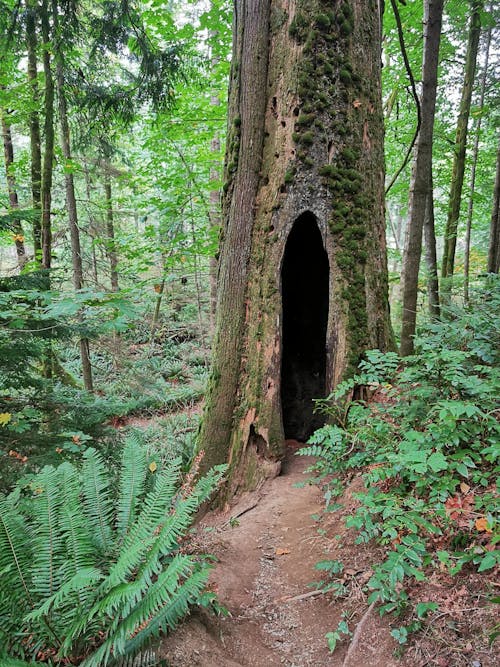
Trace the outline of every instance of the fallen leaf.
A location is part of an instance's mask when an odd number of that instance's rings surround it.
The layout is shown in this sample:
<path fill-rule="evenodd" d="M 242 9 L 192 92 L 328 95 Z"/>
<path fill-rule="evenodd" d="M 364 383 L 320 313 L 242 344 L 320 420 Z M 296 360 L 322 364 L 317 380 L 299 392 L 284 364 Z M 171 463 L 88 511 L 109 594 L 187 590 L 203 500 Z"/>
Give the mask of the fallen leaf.
<path fill-rule="evenodd" d="M 480 517 L 475 521 L 475 525 L 476 529 L 480 532 L 486 532 L 490 533 L 493 531 L 489 528 L 488 523 L 488 521 L 486 517 Z"/>
<path fill-rule="evenodd" d="M 464 495 L 468 493 L 470 490 L 470 486 L 468 485 L 464 482 L 463 482 L 460 484 L 460 488 L 462 492 Z"/>
<path fill-rule="evenodd" d="M 154 461 L 150 463 L 148 467 L 149 467 L 150 472 L 153 473 L 157 470 L 157 465 L 155 461 Z"/>
<path fill-rule="evenodd" d="M 362 104 L 360 100 L 359 99 L 355 99 L 353 102 L 353 107 L 356 109 L 358 109 Z"/>
<path fill-rule="evenodd" d="M 290 550 L 285 548 L 277 548 L 275 551 L 275 555 L 280 556 L 285 555 L 290 553 Z"/>

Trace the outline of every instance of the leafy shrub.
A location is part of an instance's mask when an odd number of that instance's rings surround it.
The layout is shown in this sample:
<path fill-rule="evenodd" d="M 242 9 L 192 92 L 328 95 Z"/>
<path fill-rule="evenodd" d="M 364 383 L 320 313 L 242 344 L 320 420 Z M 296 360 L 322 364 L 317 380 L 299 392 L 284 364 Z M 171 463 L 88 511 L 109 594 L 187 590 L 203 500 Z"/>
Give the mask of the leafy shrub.
<path fill-rule="evenodd" d="M 332 474 L 334 479 L 326 484 L 327 509 L 335 510 L 340 507 L 331 500 L 342 493 L 342 477 L 362 471 L 366 491 L 356 494 L 361 505 L 346 519 L 346 525 L 358 531 L 357 543 L 374 540 L 385 547 L 385 559 L 373 567 L 373 575 L 368 583 L 369 602 L 382 602 L 381 611 L 402 611 L 410 604 L 403 584 L 407 578 L 422 582 L 432 568 L 441 568 L 454 575 L 467 565 L 485 573 L 500 562 L 498 519 L 498 465 L 500 433 L 499 416 L 500 374 L 498 366 L 500 331 L 497 314 L 500 306 L 500 281 L 490 280 L 468 308 L 449 308 L 443 321 L 430 323 L 415 341 L 415 356 L 404 358 L 404 364 L 392 353 L 368 352 L 358 375 L 339 386 L 330 398 L 330 416 L 338 425 L 328 425 L 316 432 L 301 453 L 318 457 L 312 469 L 321 480 Z M 369 385 L 376 395 L 371 403 L 352 400 L 353 388 L 361 385 Z M 406 636 L 401 628 L 399 639 Z"/>
<path fill-rule="evenodd" d="M 67 462 L 56 468 L 47 466 L 24 487 L 18 486 L 8 497 L 0 496 L 0 661 L 36 659 L 53 664 L 80 664 L 91 667 L 110 664 L 121 656 L 134 655 L 159 632 L 172 629 L 192 604 L 210 604 L 214 596 L 204 592 L 209 569 L 206 558 L 186 555 L 181 546 L 196 511 L 215 489 L 223 472 L 220 466 L 195 483 L 195 469 L 183 480 L 180 472 L 181 460 L 172 461 L 163 467 L 148 458 L 145 448 L 130 436 L 124 449 L 118 478 L 94 449 L 87 450 L 79 468 Z"/>

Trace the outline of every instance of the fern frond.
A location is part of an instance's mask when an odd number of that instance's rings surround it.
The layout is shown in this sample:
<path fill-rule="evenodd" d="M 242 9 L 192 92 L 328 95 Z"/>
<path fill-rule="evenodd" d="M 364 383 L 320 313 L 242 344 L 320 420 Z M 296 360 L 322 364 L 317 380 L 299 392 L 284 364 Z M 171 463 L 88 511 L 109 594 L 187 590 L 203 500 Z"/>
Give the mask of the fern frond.
<path fill-rule="evenodd" d="M 30 507 L 34 538 L 33 543 L 34 548 L 32 568 L 33 586 L 37 599 L 44 599 L 54 594 L 61 584 L 61 567 L 66 559 L 64 551 L 64 541 L 60 531 L 60 516 L 63 500 L 59 484 L 60 480 L 58 471 L 51 466 L 47 466 L 33 479 L 34 494 L 33 501 Z"/>
<path fill-rule="evenodd" d="M 158 473 L 153 490 L 146 495 L 142 504 L 141 511 L 134 523 L 130 528 L 123 544 L 123 549 L 126 550 L 132 546 L 134 542 L 148 539 L 163 521 L 167 513 L 170 509 L 179 484 L 180 474 L 181 460 L 178 458 L 168 464 L 166 468 Z"/>
<path fill-rule="evenodd" d="M 26 615 L 24 619 L 28 623 L 39 619 L 49 614 L 50 611 L 56 610 L 68 603 L 68 598 L 73 599 L 72 593 L 88 588 L 104 577 L 101 572 L 95 568 L 87 568 L 80 570 L 53 595 L 46 599 L 43 604 Z"/>
<path fill-rule="evenodd" d="M 47 667 L 47 664 L 38 662 L 29 661 L 29 662 L 8 657 L 4 657 L 0 655 L 0 663 L 1 667 Z"/>
<path fill-rule="evenodd" d="M 209 574 L 209 568 L 205 568 L 194 572 L 176 591 L 170 600 L 151 620 L 149 624 L 134 636 L 127 641 L 124 651 L 125 654 L 133 654 L 137 651 L 148 641 L 153 637 L 158 636 L 159 632 L 174 629 L 179 621 L 188 613 L 189 607 L 196 603 L 206 586 Z"/>
<path fill-rule="evenodd" d="M 145 482 L 147 473 L 146 456 L 145 448 L 141 444 L 137 436 L 130 434 L 126 440 L 122 458 L 121 469 L 119 495 L 117 505 L 117 538 L 121 541 L 129 528 L 136 518 L 139 500 L 144 491 Z"/>
<path fill-rule="evenodd" d="M 5 596 L 21 611 L 27 607 L 33 605 L 33 600 L 30 592 L 32 585 L 30 565 L 31 567 L 32 553 L 31 537 L 25 520 L 11 499 L 0 496 L 0 596 Z M 2 613 L 0 608 L 0 619 L 2 619 Z"/>
<path fill-rule="evenodd" d="M 112 530 L 111 519 L 113 512 L 113 506 L 110 491 L 110 480 L 106 465 L 101 455 L 94 448 L 88 448 L 84 455 L 84 463 L 82 471 L 84 507 L 86 515 L 90 522 L 93 535 L 97 545 L 103 552 L 107 552 L 111 546 L 111 536 Z"/>
<path fill-rule="evenodd" d="M 108 638 L 93 655 L 82 663 L 82 667 L 95 667 L 106 664 L 111 655 L 117 656 L 134 655 L 150 638 L 159 634 L 160 630 L 167 628 L 174 628 L 177 623 L 187 612 L 190 606 L 199 598 L 208 578 L 208 568 L 197 570 L 185 579 L 183 583 L 179 585 L 179 577 L 192 570 L 195 565 L 194 558 L 179 555 L 171 565 L 160 576 L 134 610 L 126 616 L 110 630 Z"/>

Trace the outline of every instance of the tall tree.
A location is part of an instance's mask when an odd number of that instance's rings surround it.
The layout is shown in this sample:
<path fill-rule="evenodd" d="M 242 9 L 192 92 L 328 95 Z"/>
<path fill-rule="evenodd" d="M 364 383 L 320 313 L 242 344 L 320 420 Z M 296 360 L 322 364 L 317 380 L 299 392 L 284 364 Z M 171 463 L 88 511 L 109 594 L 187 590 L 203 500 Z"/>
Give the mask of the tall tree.
<path fill-rule="evenodd" d="M 346 0 L 335 5 L 318 0 L 285 7 L 272 0 L 237 0 L 235 9 L 233 50 L 223 208 L 223 225 L 212 371 L 199 445 L 206 450 L 205 467 L 225 460 L 231 463 L 228 494 L 250 487 L 279 470 L 284 436 L 304 439 L 322 420 L 313 414 L 313 398 L 324 397 L 339 380 L 354 369 L 367 347 L 386 349 L 393 344 L 388 311 L 383 192 L 383 123 L 380 86 L 380 18 L 374 2 L 367 0 Z"/>
<path fill-rule="evenodd" d="M 10 125 L 5 113 L 0 110 L 4 153 L 4 158 L 8 193 L 11 212 L 11 226 L 13 233 L 16 250 L 18 265 L 21 270 L 27 259 L 24 241 L 24 234 L 21 220 L 17 213 L 19 205 L 15 179 L 12 171 L 14 163 L 14 152 Z"/>
<path fill-rule="evenodd" d="M 83 286 L 83 272 L 78 215 L 73 172 L 73 164 L 71 148 L 71 139 L 68 115 L 64 66 L 64 55 L 62 49 L 62 35 L 59 29 L 59 9 L 57 0 L 52 1 L 55 42 L 56 82 L 59 105 L 59 120 L 60 126 L 61 148 L 65 164 L 65 186 L 66 204 L 70 234 L 71 244 L 73 282 L 75 290 L 80 290 Z M 90 359 L 88 338 L 80 338 L 80 352 L 82 367 L 82 372 L 85 388 L 89 391 L 93 391 L 92 369 Z"/>
<path fill-rule="evenodd" d="M 432 186 L 432 146 L 436 100 L 437 78 L 443 7 L 443 0 L 426 0 L 424 7 L 424 51 L 422 72 L 421 120 L 416 146 L 410 196 L 409 221 L 407 226 L 403 259 L 402 290 L 403 308 L 400 350 L 402 357 L 413 353 L 413 339 L 416 325 L 417 293 L 422 244 L 422 236 L 425 217 L 433 215 L 430 201 L 433 197 Z"/>
<path fill-rule="evenodd" d="M 471 12 L 463 84 L 457 124 L 454 151 L 452 179 L 449 200 L 447 221 L 444 240 L 444 248 L 441 273 L 443 278 L 452 278 L 454 270 L 458 223 L 459 219 L 465 168 L 468 126 L 476 67 L 481 27 L 481 14 L 484 4 L 484 0 L 471 0 Z"/>
<path fill-rule="evenodd" d="M 39 113 L 39 97 L 37 51 L 38 42 L 37 25 L 38 13 L 36 0 L 26 0 L 26 26 L 27 68 L 28 80 L 31 94 L 29 119 L 31 162 L 31 182 L 33 207 L 36 213 L 33 219 L 33 237 L 35 261 L 40 264 L 42 260 L 42 238 L 40 213 L 41 209 L 41 185 L 42 173 L 41 140 Z"/>
<path fill-rule="evenodd" d="M 487 268 L 488 273 L 499 273 L 500 267 L 500 141 L 499 141 L 497 153 L 497 160 L 492 212 L 490 228 L 489 245 Z"/>
<path fill-rule="evenodd" d="M 50 11 L 47 0 L 42 0 L 40 13 L 41 17 L 41 29 L 43 44 L 44 97 L 44 144 L 41 187 L 41 229 L 42 265 L 43 269 L 50 269 L 52 258 L 52 229 L 51 224 L 52 188 L 55 138 L 54 115 L 54 81 L 51 58 L 51 38 Z"/>
<path fill-rule="evenodd" d="M 470 252 L 472 223 L 474 204 L 474 199 L 476 184 L 476 174 L 478 161 L 482 122 L 484 110 L 484 104 L 486 88 L 492 32 L 492 26 L 489 24 L 486 34 L 486 43 L 484 49 L 484 64 L 480 82 L 480 93 L 478 105 L 478 115 L 475 128 L 472 155 L 472 162 L 469 191 L 467 212 L 465 242 L 464 255 L 464 299 L 466 303 L 469 301 L 469 283 L 470 261 Z M 491 2 L 489 11 L 492 15 L 492 7 Z"/>

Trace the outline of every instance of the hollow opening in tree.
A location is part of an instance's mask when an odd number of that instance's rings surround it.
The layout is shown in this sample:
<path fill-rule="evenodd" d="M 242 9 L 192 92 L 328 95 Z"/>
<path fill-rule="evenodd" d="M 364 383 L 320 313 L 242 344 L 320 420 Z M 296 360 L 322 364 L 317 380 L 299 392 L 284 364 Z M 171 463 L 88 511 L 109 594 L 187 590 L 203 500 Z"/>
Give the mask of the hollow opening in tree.
<path fill-rule="evenodd" d="M 281 399 L 284 431 L 286 439 L 295 439 L 303 442 L 325 422 L 323 416 L 313 413 L 314 407 L 313 399 L 322 398 L 326 396 L 326 340 L 329 300 L 329 262 L 315 217 L 312 213 L 306 212 L 299 216 L 293 225 L 286 242 L 281 273 L 281 287 L 283 315 L 281 378 Z"/>

